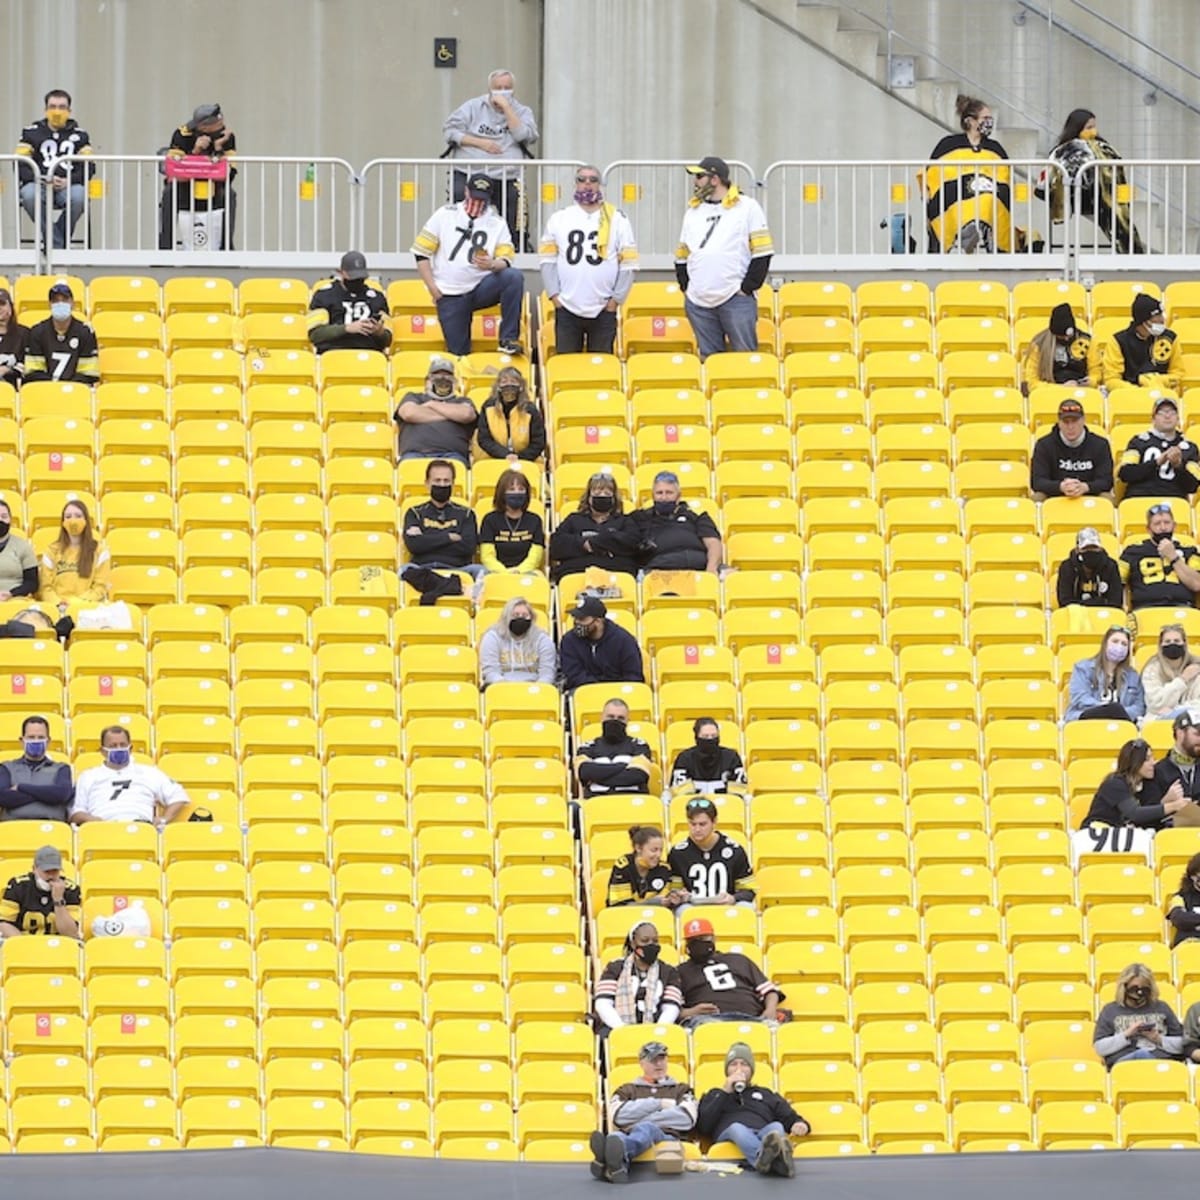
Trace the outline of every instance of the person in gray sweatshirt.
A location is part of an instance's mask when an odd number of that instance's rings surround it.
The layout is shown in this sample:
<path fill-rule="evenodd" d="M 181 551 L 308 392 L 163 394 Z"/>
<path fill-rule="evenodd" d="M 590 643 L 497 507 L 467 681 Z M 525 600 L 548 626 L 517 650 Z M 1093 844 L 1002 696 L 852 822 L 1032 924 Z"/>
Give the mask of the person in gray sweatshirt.
<path fill-rule="evenodd" d="M 1179 1059 L 1183 1051 L 1183 1028 L 1176 1014 L 1160 999 L 1156 981 L 1150 968 L 1140 963 L 1132 963 L 1123 970 L 1117 980 L 1114 1001 L 1105 1005 L 1097 1019 L 1093 1036 L 1094 1049 L 1110 1070 L 1118 1062 L 1146 1059 Z"/>
<path fill-rule="evenodd" d="M 553 639 L 536 625 L 536 615 L 530 603 L 524 597 L 516 596 L 506 602 L 498 620 L 486 630 L 480 642 L 479 655 L 481 685 L 484 689 L 497 681 L 555 683 L 558 669 L 558 655 Z"/>
<path fill-rule="evenodd" d="M 651 1041 L 643 1045 L 638 1053 L 642 1076 L 615 1089 L 608 1101 L 609 1134 L 598 1130 L 591 1135 L 590 1146 L 594 1159 L 590 1167 L 594 1178 L 611 1183 L 627 1183 L 630 1161 L 659 1142 L 676 1140 L 694 1128 L 697 1115 L 697 1103 L 690 1084 L 674 1080 L 669 1073 L 668 1048 L 663 1042 Z"/>

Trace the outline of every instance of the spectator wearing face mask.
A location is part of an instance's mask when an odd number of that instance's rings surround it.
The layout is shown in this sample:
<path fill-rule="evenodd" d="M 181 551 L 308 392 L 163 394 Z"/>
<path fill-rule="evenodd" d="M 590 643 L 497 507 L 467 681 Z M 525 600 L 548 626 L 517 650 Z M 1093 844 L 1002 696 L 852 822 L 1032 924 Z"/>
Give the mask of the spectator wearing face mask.
<path fill-rule="evenodd" d="M 219 223 L 220 236 L 210 240 L 207 249 L 232 249 L 236 209 L 236 192 L 232 185 L 238 172 L 230 164 L 226 179 L 190 181 L 167 178 L 160 207 L 160 226 L 159 249 L 168 250 L 176 247 L 176 225 L 179 214 L 213 214 Z M 198 105 L 188 122 L 174 130 L 165 156 L 172 159 L 203 157 L 211 160 L 234 159 L 236 155 L 236 135 L 227 123 L 219 102 Z"/>
<path fill-rule="evenodd" d="M 1064 302 L 1053 309 L 1049 317 L 1048 328 L 1035 335 L 1028 346 L 1023 363 L 1023 383 L 1027 394 L 1040 385 L 1052 383 L 1070 386 L 1100 386 L 1099 370 L 1089 367 L 1091 337 L 1087 332 L 1078 327 L 1071 306 Z M 1060 405 L 1060 427 L 1067 442 L 1067 431 L 1062 430 L 1061 419 L 1064 411 Z M 1082 406 L 1077 416 L 1082 419 Z"/>
<path fill-rule="evenodd" d="M 648 793 L 652 762 L 650 747 L 642 740 L 631 736 L 627 730 L 629 706 L 621 699 L 611 699 L 604 705 L 601 715 L 601 736 L 580 744 L 574 764 L 581 792 L 584 798 L 615 793 Z"/>
<path fill-rule="evenodd" d="M 551 536 L 549 546 L 552 561 L 551 578 L 555 583 L 569 575 L 584 573 L 593 567 L 616 573 L 637 574 L 636 552 L 640 541 L 640 535 L 631 517 L 624 512 L 620 490 L 613 476 L 604 471 L 590 476 L 576 511 L 559 524 Z"/>
<path fill-rule="evenodd" d="M 454 363 L 442 356 L 435 356 L 431 361 L 423 393 L 407 392 L 392 415 L 398 427 L 398 456 L 401 461 L 417 458 L 450 459 L 467 469 L 470 465 L 471 445 L 477 419 L 475 407 L 468 397 L 457 394 Z"/>
<path fill-rule="evenodd" d="M 308 335 L 318 356 L 331 349 L 372 350 L 386 352 L 392 340 L 385 294 L 381 289 L 371 286 L 366 259 L 362 253 L 354 250 L 344 253 L 334 278 L 315 291 L 310 301 L 308 316 Z"/>
<path fill-rule="evenodd" d="M 48 291 L 51 316 L 31 327 L 25 360 L 25 381 L 81 382 L 91 385 L 99 382 L 99 364 L 97 340 L 93 328 L 73 316 L 73 292 L 66 280 L 57 280 Z"/>
<path fill-rule="evenodd" d="M 618 309 L 628 296 L 638 264 L 638 254 L 632 229 L 626 215 L 604 199 L 598 167 L 588 165 L 576 168 L 574 203 L 549 216 L 539 247 L 543 285 L 555 309 L 555 351 L 560 354 L 584 352 L 610 355 L 614 350 Z"/>
<path fill-rule="evenodd" d="M 1107 439 L 1088 430 L 1084 422 L 1084 410 L 1079 401 L 1069 397 L 1060 403 L 1056 428 L 1036 441 L 1031 461 L 1031 487 L 1033 499 L 1040 500 L 1061 496 L 1071 498 L 1094 495 L 1112 500 L 1114 483 L 1112 452 Z"/>
<path fill-rule="evenodd" d="M 716 950 L 714 928 L 708 919 L 698 917 L 687 920 L 683 931 L 687 957 L 679 969 L 684 1005 L 681 1013 L 682 1023 L 690 1028 L 713 1021 L 776 1021 L 787 1016 L 779 1011 L 779 1004 L 786 997 L 776 984 L 765 976 L 752 960 L 740 953 Z"/>
<path fill-rule="evenodd" d="M 105 764 L 85 770 L 79 777 L 70 821 L 77 825 L 92 821 L 153 822 L 161 827 L 177 819 L 191 802 L 183 787 L 154 766 L 133 761 L 131 736 L 123 726 L 115 725 L 104 728 L 99 741 Z"/>
<path fill-rule="evenodd" d="M 1130 326 L 1112 335 L 1104 347 L 1102 375 L 1104 385 L 1110 389 L 1124 384 L 1164 389 L 1178 392 L 1183 378 L 1182 347 L 1175 332 L 1167 328 L 1160 299 L 1145 293 L 1138 293 L 1132 302 Z"/>
<path fill-rule="evenodd" d="M 5 940 L 24 935 L 54 935 L 76 939 L 80 938 L 81 894 L 78 885 L 64 876 L 62 853 L 54 846 L 46 845 L 35 851 L 32 872 L 10 879 L 0 900 L 0 937 Z"/>
<path fill-rule="evenodd" d="M 1075 664 L 1070 681 L 1069 702 L 1064 719 L 1068 721 L 1084 719 L 1127 720 L 1136 724 L 1145 714 L 1146 702 L 1140 677 L 1130 662 L 1131 642 L 1128 630 L 1122 626 L 1113 626 L 1105 631 L 1096 655 Z"/>
<path fill-rule="evenodd" d="M 507 459 L 512 465 L 521 460 L 535 461 L 544 455 L 546 447 L 545 423 L 537 404 L 530 398 L 524 377 L 518 369 L 512 366 L 501 368 L 490 395 L 480 410 L 477 429 L 477 442 L 481 452 L 494 459 Z"/>
<path fill-rule="evenodd" d="M 529 481 L 520 471 L 510 469 L 501 474 L 495 488 L 492 511 L 485 515 L 480 525 L 479 542 L 481 563 L 488 573 L 520 574 L 541 570 L 545 553 L 543 524 L 540 515 L 529 511 L 531 493 Z"/>
<path fill-rule="evenodd" d="M 48 758 L 49 723 L 45 717 L 30 715 L 23 720 L 21 731 L 22 756 L 0 764 L 0 821 L 27 820 L 52 820 L 65 821 L 75 792 L 70 765 Z"/>
<path fill-rule="evenodd" d="M 417 272 L 435 303 L 447 350 L 457 357 L 471 353 L 471 321 L 473 312 L 499 304 L 501 315 L 498 352 L 514 357 L 521 356 L 520 323 L 525 290 L 523 277 L 513 264 L 514 249 L 510 230 L 494 206 L 501 186 L 486 175 L 476 174 L 467 179 L 465 199 L 435 210 L 412 244 Z"/>
<path fill-rule="evenodd" d="M 410 507 L 405 514 L 403 524 L 403 539 L 411 561 L 400 568 L 400 576 L 404 576 L 409 567 L 422 567 L 434 570 L 466 571 L 474 576 L 482 575 L 485 569 L 474 561 L 478 539 L 477 523 L 474 512 L 469 508 L 452 500 L 456 470 L 454 463 L 443 459 L 433 459 L 426 468 L 426 481 L 429 488 L 429 501 Z"/>
<path fill-rule="evenodd" d="M 1063 561 L 1058 568 L 1056 589 L 1057 603 L 1060 608 L 1075 604 L 1091 607 L 1111 607 L 1122 608 L 1124 603 L 1124 589 L 1118 564 L 1104 549 L 1098 531 L 1092 527 L 1086 527 L 1078 531 L 1075 548 Z"/>
<path fill-rule="evenodd" d="M 1200 554 L 1195 546 L 1177 540 L 1173 510 L 1169 503 L 1155 503 L 1147 511 L 1147 539 L 1126 546 L 1120 554 L 1119 567 L 1122 578 L 1129 586 L 1129 608 L 1135 611 L 1144 607 L 1192 607 L 1195 593 L 1200 592 Z"/>
<path fill-rule="evenodd" d="M 66 90 L 53 89 L 44 96 L 44 117 L 22 129 L 16 154 L 29 159 L 42 175 L 37 179 L 31 166 L 18 162 L 19 192 L 21 206 L 32 220 L 40 209 L 42 248 L 45 248 L 53 214 L 52 243 L 54 249 L 65 249 L 68 239 L 68 220 L 71 234 L 86 207 L 86 184 L 95 171 L 95 164 L 84 161 L 93 153 L 89 137 L 72 116 L 72 97 Z M 56 163 L 69 155 L 74 159 L 69 169 L 54 170 Z"/>
<path fill-rule="evenodd" d="M 655 476 L 652 487 L 652 506 L 633 513 L 633 520 L 640 537 L 639 560 L 643 570 L 688 570 L 718 573 L 722 564 L 723 548 L 719 530 L 707 514 L 697 512 L 682 500 L 678 476 L 672 471 L 661 471 Z"/>
<path fill-rule="evenodd" d="M 1115 769 L 1102 780 L 1080 825 L 1082 831 L 1094 824 L 1119 828 L 1156 829 L 1168 824 L 1168 819 L 1187 807 L 1194 810 L 1192 802 L 1183 792 L 1182 784 L 1177 781 L 1164 793 L 1160 792 L 1155 781 L 1157 768 L 1152 749 L 1144 739 L 1137 738 L 1124 743 L 1118 754 Z"/>
<path fill-rule="evenodd" d="M 1160 997 L 1153 971 L 1141 963 L 1131 963 L 1120 973 L 1115 988 L 1115 999 L 1103 1007 L 1096 1021 L 1094 1032 L 1094 1049 L 1110 1070 L 1118 1063 L 1146 1059 L 1180 1059 L 1183 1051 L 1183 1029 L 1178 1017 Z"/>
<path fill-rule="evenodd" d="M 634 904 L 675 908 L 686 901 L 687 893 L 673 885 L 674 873 L 663 857 L 664 840 L 662 831 L 655 826 L 634 825 L 629 830 L 631 853 L 617 859 L 610 871 L 606 902 L 608 906 Z"/>
<path fill-rule="evenodd" d="M 652 922 L 639 921 L 630 929 L 623 946 L 624 956 L 607 964 L 596 983 L 594 991 L 594 1007 L 602 1037 L 609 1030 L 631 1024 L 673 1024 L 678 1020 L 682 1002 L 678 970 L 660 957 L 661 946 L 658 930 Z"/>
<path fill-rule="evenodd" d="M 570 690 L 589 683 L 606 682 L 645 682 L 641 652 L 637 642 L 630 634 L 607 618 L 607 608 L 598 597 L 585 593 L 570 612 L 573 624 L 572 630 L 564 635 L 559 648 L 560 665 L 565 687 Z"/>
<path fill-rule="evenodd" d="M 482 684 L 484 688 L 498 682 L 525 682 L 554 683 L 557 676 L 557 655 L 554 643 L 549 634 L 537 627 L 533 608 L 524 597 L 512 597 L 506 602 L 498 620 L 484 634 L 480 641 L 479 658 Z"/>
<path fill-rule="evenodd" d="M 38 562 L 31 545 L 26 539 L 12 533 L 12 513 L 7 503 L 0 499 L 0 602 L 17 597 L 35 595 L 39 585 Z"/>
<path fill-rule="evenodd" d="M 81 500 L 72 500 L 63 507 L 59 534 L 43 555 L 40 566 L 40 588 L 43 604 L 54 605 L 61 615 L 76 614 L 80 609 L 108 602 L 111 565 L 108 549 L 95 536 L 87 507 Z"/>
<path fill-rule="evenodd" d="M 1166 796 L 1180 795 L 1193 803 L 1200 803 L 1200 730 L 1200 726 L 1185 709 L 1172 722 L 1173 744 L 1164 756 L 1155 763 L 1153 777 L 1143 787 L 1138 796 L 1139 804 L 1160 804 Z M 1175 824 L 1174 814 L 1166 814 L 1162 826 Z"/>
<path fill-rule="evenodd" d="M 1159 632 L 1156 653 L 1145 662 L 1141 676 L 1147 704 L 1147 720 L 1174 719 L 1187 713 L 1192 706 L 1200 706 L 1200 660 L 1190 652 L 1184 627 L 1180 624 L 1172 623 L 1162 627 Z"/>
<path fill-rule="evenodd" d="M 671 770 L 670 785 L 673 789 L 686 787 L 699 792 L 716 793 L 728 791 L 729 785 L 745 786 L 748 780 L 738 751 L 721 746 L 719 723 L 712 717 L 701 717 L 695 721 L 693 729 L 695 744 L 678 755 Z"/>

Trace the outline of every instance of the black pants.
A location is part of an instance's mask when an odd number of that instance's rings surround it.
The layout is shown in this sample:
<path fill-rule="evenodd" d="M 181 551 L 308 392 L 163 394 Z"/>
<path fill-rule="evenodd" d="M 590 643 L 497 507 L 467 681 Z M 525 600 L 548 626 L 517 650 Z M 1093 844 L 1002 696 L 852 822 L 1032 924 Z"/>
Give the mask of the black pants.
<path fill-rule="evenodd" d="M 564 307 L 557 307 L 555 311 L 555 350 L 560 354 L 584 352 L 585 348 L 589 353 L 608 354 L 614 353 L 617 318 L 615 312 L 604 309 L 594 317 L 587 318 L 576 315 Z"/>
<path fill-rule="evenodd" d="M 1117 703 L 1110 703 L 1093 706 L 1081 712 L 1078 720 L 1120 720 L 1133 721 L 1123 706 Z"/>
<path fill-rule="evenodd" d="M 526 222 L 522 219 L 520 186 L 515 178 L 509 177 L 504 181 L 502 203 L 498 206 L 509 227 L 515 252 L 532 252 L 533 248 L 526 231 Z M 453 176 L 453 198 L 456 203 L 464 198 L 468 173 L 456 169 Z"/>

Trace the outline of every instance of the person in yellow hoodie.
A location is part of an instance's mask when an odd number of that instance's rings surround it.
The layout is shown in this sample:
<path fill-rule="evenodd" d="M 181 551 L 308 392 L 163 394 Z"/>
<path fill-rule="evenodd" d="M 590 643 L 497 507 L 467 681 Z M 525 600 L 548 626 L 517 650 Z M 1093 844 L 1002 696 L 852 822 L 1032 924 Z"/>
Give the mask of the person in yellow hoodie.
<path fill-rule="evenodd" d="M 1167 328 L 1161 303 L 1158 298 L 1143 292 L 1136 295 L 1132 303 L 1130 325 L 1112 335 L 1104 346 L 1102 363 L 1103 385 L 1110 389 L 1124 384 L 1155 388 L 1179 393 L 1183 373 L 1181 344 L 1175 332 Z"/>
<path fill-rule="evenodd" d="M 40 561 L 40 593 L 43 603 L 56 606 L 60 613 L 74 616 L 80 609 L 108 602 L 111 565 L 108 550 L 96 539 L 87 507 L 82 501 L 72 500 L 63 507 L 59 536 L 49 546 Z"/>

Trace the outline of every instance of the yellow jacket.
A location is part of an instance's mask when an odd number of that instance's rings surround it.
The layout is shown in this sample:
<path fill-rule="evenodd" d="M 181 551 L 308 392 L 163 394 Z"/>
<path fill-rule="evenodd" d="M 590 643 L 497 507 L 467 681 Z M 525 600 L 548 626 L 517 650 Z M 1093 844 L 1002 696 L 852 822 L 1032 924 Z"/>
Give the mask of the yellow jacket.
<path fill-rule="evenodd" d="M 111 563 L 107 550 L 101 542 L 97 547 L 91 577 L 80 578 L 77 567 L 79 548 L 71 546 L 59 553 L 53 545 L 42 556 L 39 566 L 41 600 L 48 604 L 88 605 L 106 603 L 109 598 Z"/>
<path fill-rule="evenodd" d="M 1046 379 L 1041 377 L 1041 362 L 1045 338 L 1054 338 L 1053 334 L 1047 329 L 1033 338 L 1027 348 L 1022 363 L 1022 380 L 1028 394 L 1044 383 L 1062 383 L 1066 386 L 1083 386 L 1098 387 L 1100 382 L 1100 368 L 1089 353 L 1090 338 L 1085 335 L 1076 337 L 1068 350 L 1080 365 L 1087 362 L 1086 377 L 1072 382 L 1052 378 Z"/>
<path fill-rule="evenodd" d="M 1169 337 L 1165 334 L 1154 339 L 1147 348 L 1147 357 L 1163 368 L 1159 371 L 1146 371 L 1133 380 L 1126 377 L 1126 357 L 1117 335 L 1110 336 L 1105 344 L 1101 363 L 1103 384 L 1109 388 L 1131 384 L 1149 387 L 1155 387 L 1178 394 L 1183 378 L 1182 347 L 1179 337 Z M 1164 355 L 1165 344 L 1168 340 L 1170 345 L 1169 352 Z"/>

